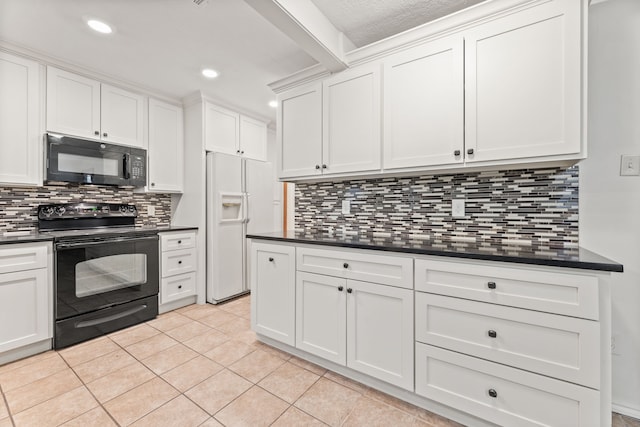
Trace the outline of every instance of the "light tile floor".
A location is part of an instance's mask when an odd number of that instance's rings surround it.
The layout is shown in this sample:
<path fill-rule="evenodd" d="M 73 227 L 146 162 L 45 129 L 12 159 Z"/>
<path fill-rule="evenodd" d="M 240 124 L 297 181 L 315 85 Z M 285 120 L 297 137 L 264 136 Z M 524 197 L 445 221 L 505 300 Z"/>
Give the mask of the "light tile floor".
<path fill-rule="evenodd" d="M 162 315 L 151 321 L 59 351 L 50 351 L 0 367 L 0 427 L 93 426 L 268 426 L 402 426 L 423 427 L 459 426 L 453 422 L 258 342 L 250 328 L 250 299 L 244 297 L 218 306 L 190 306 Z M 639 421 L 613 414 L 614 427 L 640 427 Z"/>

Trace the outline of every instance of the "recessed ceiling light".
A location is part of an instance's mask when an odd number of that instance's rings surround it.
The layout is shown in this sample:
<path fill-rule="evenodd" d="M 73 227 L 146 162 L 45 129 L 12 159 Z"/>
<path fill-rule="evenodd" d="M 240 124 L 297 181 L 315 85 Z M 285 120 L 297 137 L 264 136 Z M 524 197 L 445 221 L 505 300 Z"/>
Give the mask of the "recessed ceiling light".
<path fill-rule="evenodd" d="M 113 31 L 111 27 L 107 24 L 101 21 L 92 19 L 87 21 L 87 25 L 94 30 L 101 33 L 105 34 L 109 34 Z"/>
<path fill-rule="evenodd" d="M 211 79 L 216 78 L 219 74 L 218 72 L 212 69 L 210 69 L 206 68 L 208 69 L 203 69 L 202 72 L 203 76 L 204 76 Z"/>
<path fill-rule="evenodd" d="M 269 107 L 276 108 L 277 108 L 278 104 L 277 101 L 273 100 L 268 103 Z"/>

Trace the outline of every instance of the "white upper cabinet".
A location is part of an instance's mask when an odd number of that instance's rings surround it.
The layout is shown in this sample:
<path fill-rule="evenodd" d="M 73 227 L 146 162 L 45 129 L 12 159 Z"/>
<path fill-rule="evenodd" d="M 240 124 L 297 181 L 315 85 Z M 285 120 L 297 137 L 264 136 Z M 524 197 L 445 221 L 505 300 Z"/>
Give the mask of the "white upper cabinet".
<path fill-rule="evenodd" d="M 323 82 L 323 174 L 345 173 L 365 171 L 374 171 L 381 169 L 381 141 L 380 122 L 381 112 L 380 95 L 381 91 L 380 78 L 380 66 L 376 64 L 359 67 L 339 74 Z"/>
<path fill-rule="evenodd" d="M 208 102 L 205 105 L 205 150 L 230 154 L 240 154 L 240 114 Z"/>
<path fill-rule="evenodd" d="M 40 65 L 33 61 L 20 57 L 0 52 L 0 183 L 7 184 L 30 185 L 41 185 L 42 133 L 40 116 L 41 89 L 40 74 Z"/>
<path fill-rule="evenodd" d="M 475 27 L 465 32 L 465 84 L 466 162 L 477 162 L 572 154 L 581 153 L 581 42 L 580 1 L 553 1 Z"/>
<path fill-rule="evenodd" d="M 184 153 L 183 130 L 183 108 L 153 99 L 149 99 L 149 139 L 148 162 L 148 187 L 149 191 L 168 192 L 182 192 L 184 183 Z"/>
<path fill-rule="evenodd" d="M 48 131 L 88 138 L 99 139 L 109 142 L 144 148 L 146 146 L 144 138 L 144 97 L 140 95 L 104 84 L 81 76 L 51 67 L 47 67 L 47 115 L 46 126 Z"/>
<path fill-rule="evenodd" d="M 267 126 L 264 122 L 250 118 L 233 111 L 205 101 L 205 150 L 241 156 L 252 159 L 266 161 L 267 155 Z"/>
<path fill-rule="evenodd" d="M 384 140 L 383 163 L 384 169 L 463 163 L 464 137 L 464 110 L 463 39 L 460 34 L 434 41 L 391 56 L 384 60 Z"/>
<path fill-rule="evenodd" d="M 47 130 L 77 136 L 91 138 L 100 138 L 100 83 L 94 80 L 51 67 L 47 67 Z"/>
<path fill-rule="evenodd" d="M 144 147 L 144 97 L 106 84 L 101 84 L 101 123 L 102 139 L 108 141 L 126 145 Z"/>
<path fill-rule="evenodd" d="M 279 177 L 284 178 L 290 178 L 317 175 L 321 175 L 322 153 L 322 87 L 320 82 L 312 85 L 294 89 L 278 95 L 277 128 Z"/>
<path fill-rule="evenodd" d="M 264 122 L 244 116 L 240 116 L 240 154 L 245 157 L 257 160 L 267 161 L 267 126 Z"/>

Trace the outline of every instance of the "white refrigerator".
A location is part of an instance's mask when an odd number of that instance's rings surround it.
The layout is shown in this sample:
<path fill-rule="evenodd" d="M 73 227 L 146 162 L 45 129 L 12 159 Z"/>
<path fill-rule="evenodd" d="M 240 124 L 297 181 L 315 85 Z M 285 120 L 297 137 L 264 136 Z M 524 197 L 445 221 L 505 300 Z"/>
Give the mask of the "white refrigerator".
<path fill-rule="evenodd" d="M 273 167 L 271 163 L 258 161 L 220 153 L 207 153 L 206 181 L 207 207 L 206 211 L 207 219 L 206 227 L 207 241 L 206 258 L 207 301 L 215 304 L 236 296 L 249 292 L 248 270 L 249 266 L 247 244 L 245 237 L 247 233 L 274 231 L 274 183 Z"/>

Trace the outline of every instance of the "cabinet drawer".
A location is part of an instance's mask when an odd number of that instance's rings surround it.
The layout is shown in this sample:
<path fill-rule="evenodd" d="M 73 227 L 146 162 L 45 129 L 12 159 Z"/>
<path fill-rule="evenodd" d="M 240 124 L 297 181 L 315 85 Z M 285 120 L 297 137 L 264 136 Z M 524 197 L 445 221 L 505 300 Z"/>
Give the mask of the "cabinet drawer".
<path fill-rule="evenodd" d="M 195 271 L 196 269 L 196 252 L 194 248 L 190 249 L 179 250 L 162 252 L 162 277 L 166 277 L 179 274 Z"/>
<path fill-rule="evenodd" d="M 599 348 L 600 326 L 598 322 L 508 307 L 422 293 L 416 293 L 416 340 L 460 352 L 595 388 L 600 387 L 600 352 Z"/>
<path fill-rule="evenodd" d="M 196 277 L 195 272 L 178 275 L 162 279 L 161 298 L 161 304 L 162 304 L 188 296 L 195 295 Z"/>
<path fill-rule="evenodd" d="M 502 426 L 529 426 L 596 427 L 600 425 L 600 397 L 598 391 L 509 367 L 423 344 L 416 343 L 416 393 L 433 400 L 469 413 Z"/>
<path fill-rule="evenodd" d="M 196 233 L 194 232 L 182 232 L 178 233 L 160 233 L 161 250 L 164 251 L 193 248 L 195 247 Z"/>
<path fill-rule="evenodd" d="M 416 259 L 416 290 L 499 304 L 597 320 L 599 316 L 598 303 L 598 277 L 586 274 L 552 272 L 524 267 L 514 268 L 495 265 L 454 261 L 441 261 Z"/>
<path fill-rule="evenodd" d="M 357 253 L 337 250 L 328 250 L 308 248 L 297 248 L 297 269 L 301 271 L 334 276 L 361 281 L 365 281 L 412 289 L 413 285 L 413 258 L 378 255 L 365 251 L 361 251 Z"/>
<path fill-rule="evenodd" d="M 6 245 L 0 248 L 0 273 L 4 273 L 43 268 L 47 268 L 47 248 L 48 244 L 36 243 L 34 244 Z"/>

